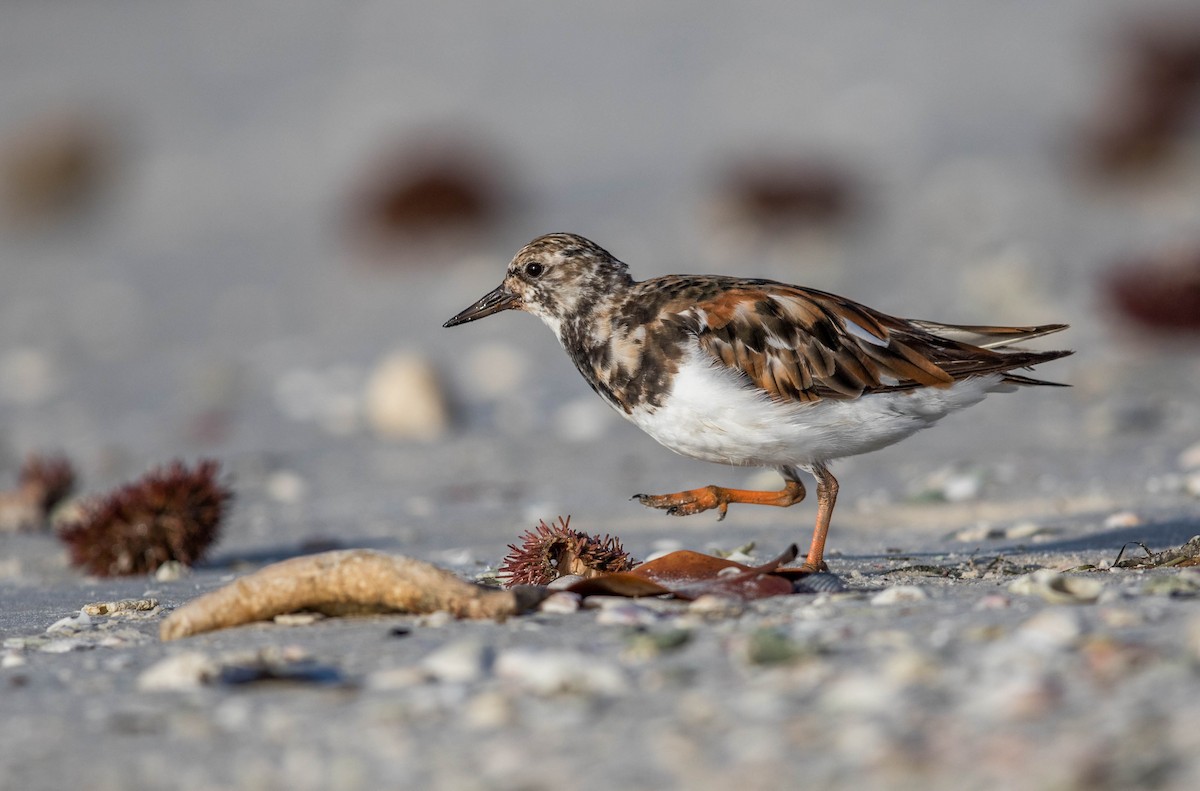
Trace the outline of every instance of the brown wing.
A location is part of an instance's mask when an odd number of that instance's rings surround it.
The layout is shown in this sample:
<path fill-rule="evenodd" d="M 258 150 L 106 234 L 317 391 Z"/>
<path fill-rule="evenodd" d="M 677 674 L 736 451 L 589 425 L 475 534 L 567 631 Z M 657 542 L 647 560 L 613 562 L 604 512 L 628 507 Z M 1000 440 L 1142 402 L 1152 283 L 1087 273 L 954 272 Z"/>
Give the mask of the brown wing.
<path fill-rule="evenodd" d="M 949 336 L 956 334 L 1000 346 L 1060 329 L 1061 325 L 1024 328 L 959 327 L 894 318 L 833 294 L 763 281 L 738 281 L 710 298 L 696 302 L 686 313 L 695 319 L 700 346 L 727 366 L 742 371 L 754 384 L 778 399 L 800 401 L 855 398 L 866 392 L 910 389 L 921 386 L 945 387 L 964 377 L 1007 371 L 1063 356 L 1069 352 L 998 351 Z M 1010 381 L 1026 384 L 1041 383 L 1015 374 Z"/>

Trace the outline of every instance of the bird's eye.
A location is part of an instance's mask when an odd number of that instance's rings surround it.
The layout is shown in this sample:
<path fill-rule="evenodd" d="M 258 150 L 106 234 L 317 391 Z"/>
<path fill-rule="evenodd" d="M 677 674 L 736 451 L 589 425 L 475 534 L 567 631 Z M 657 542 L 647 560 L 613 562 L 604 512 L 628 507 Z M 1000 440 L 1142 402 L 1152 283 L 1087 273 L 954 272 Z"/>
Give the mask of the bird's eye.
<path fill-rule="evenodd" d="M 539 277 L 545 272 L 545 267 L 542 263 L 535 261 L 526 264 L 524 268 L 525 274 L 534 278 Z"/>

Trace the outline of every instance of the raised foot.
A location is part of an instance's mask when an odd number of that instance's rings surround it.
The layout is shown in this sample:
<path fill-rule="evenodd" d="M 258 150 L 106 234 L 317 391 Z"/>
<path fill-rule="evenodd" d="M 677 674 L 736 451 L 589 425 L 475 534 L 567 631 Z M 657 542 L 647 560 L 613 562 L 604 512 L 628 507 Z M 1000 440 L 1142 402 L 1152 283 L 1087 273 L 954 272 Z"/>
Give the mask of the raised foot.
<path fill-rule="evenodd" d="M 632 498 L 649 507 L 664 509 L 669 515 L 682 516 L 691 515 L 716 508 L 719 512 L 719 520 L 724 519 L 729 503 L 743 503 L 786 507 L 801 501 L 806 494 L 801 482 L 788 480 L 782 490 L 775 492 L 767 492 L 727 488 L 713 485 L 664 495 L 637 494 Z"/>
<path fill-rule="evenodd" d="M 719 512 L 718 522 L 725 518 L 730 500 L 725 489 L 712 485 L 696 489 L 662 495 L 637 494 L 631 497 L 646 506 L 665 510 L 669 516 L 686 516 L 717 508 Z"/>

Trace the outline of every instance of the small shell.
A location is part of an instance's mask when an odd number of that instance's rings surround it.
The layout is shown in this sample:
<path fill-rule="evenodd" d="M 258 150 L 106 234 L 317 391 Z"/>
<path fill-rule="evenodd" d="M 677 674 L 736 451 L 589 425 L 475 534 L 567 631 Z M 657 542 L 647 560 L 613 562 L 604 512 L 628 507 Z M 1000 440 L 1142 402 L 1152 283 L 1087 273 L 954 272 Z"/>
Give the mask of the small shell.
<path fill-rule="evenodd" d="M 1009 590 L 1016 594 L 1037 596 L 1051 604 L 1079 604 L 1094 603 L 1100 596 L 1105 586 L 1098 580 L 1081 576 L 1064 574 L 1050 569 L 1041 569 L 1030 574 L 1019 577 L 1009 585 Z"/>

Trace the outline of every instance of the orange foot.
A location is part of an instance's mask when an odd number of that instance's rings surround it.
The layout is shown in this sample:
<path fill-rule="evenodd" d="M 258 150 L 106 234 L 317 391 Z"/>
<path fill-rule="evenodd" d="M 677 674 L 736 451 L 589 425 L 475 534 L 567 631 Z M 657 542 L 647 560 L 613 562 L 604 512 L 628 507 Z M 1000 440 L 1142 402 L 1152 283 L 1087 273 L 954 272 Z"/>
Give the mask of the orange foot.
<path fill-rule="evenodd" d="M 798 481 L 787 480 L 784 489 L 777 492 L 767 492 L 727 488 L 712 485 L 665 495 L 637 494 L 632 498 L 649 507 L 664 509 L 669 515 L 682 516 L 691 515 L 715 508 L 719 510 L 719 521 L 724 519 L 729 503 L 743 503 L 786 507 L 804 500 L 806 488 Z"/>

